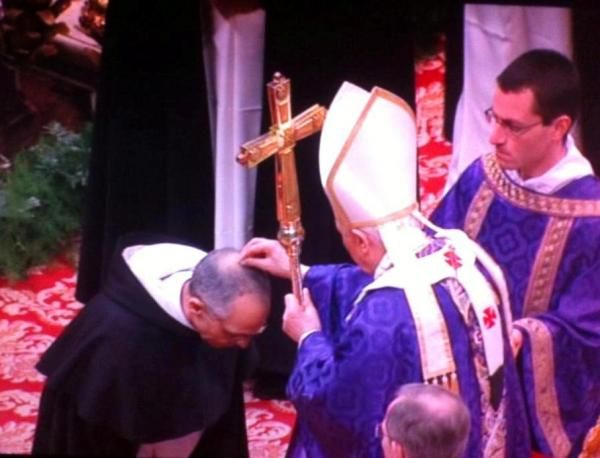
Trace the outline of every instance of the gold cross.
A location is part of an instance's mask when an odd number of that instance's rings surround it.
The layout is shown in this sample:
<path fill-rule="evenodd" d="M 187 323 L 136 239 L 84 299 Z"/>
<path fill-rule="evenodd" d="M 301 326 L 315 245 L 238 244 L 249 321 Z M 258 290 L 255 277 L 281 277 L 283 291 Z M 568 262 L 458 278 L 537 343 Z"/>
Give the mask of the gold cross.
<path fill-rule="evenodd" d="M 302 281 L 299 259 L 304 232 L 300 217 L 301 212 L 294 152 L 296 142 L 320 130 L 325 119 L 326 109 L 318 105 L 314 105 L 292 119 L 291 112 L 291 89 L 290 80 L 279 73 L 275 73 L 271 82 L 267 84 L 267 91 L 272 125 L 269 132 L 242 145 L 240 153 L 237 158 L 239 163 L 252 168 L 269 157 L 275 156 L 275 175 L 277 218 L 280 226 L 277 237 L 286 250 L 290 259 L 292 290 L 299 303 L 302 304 Z"/>

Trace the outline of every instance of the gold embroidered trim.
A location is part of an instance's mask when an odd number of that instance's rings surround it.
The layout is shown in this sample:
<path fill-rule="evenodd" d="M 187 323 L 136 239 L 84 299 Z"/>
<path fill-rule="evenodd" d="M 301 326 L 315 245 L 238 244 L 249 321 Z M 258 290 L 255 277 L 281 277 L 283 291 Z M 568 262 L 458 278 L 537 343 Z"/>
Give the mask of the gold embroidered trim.
<path fill-rule="evenodd" d="M 567 456 L 572 447 L 571 443 L 562 424 L 556 389 L 554 382 L 555 370 L 552 335 L 548 329 L 541 321 L 531 318 L 525 318 L 514 322 L 527 330 L 530 338 L 533 370 L 535 405 L 537 417 L 546 439 L 552 450 L 552 455 L 558 457 Z"/>
<path fill-rule="evenodd" d="M 494 198 L 494 191 L 485 180 L 478 190 L 470 205 L 465 218 L 464 229 L 467 234 L 470 238 L 475 239 L 479 233 L 483 222 L 487 214 L 489 208 Z"/>
<path fill-rule="evenodd" d="M 519 207 L 559 217 L 573 217 L 600 216 L 600 201 L 596 200 L 591 200 L 559 198 L 536 193 L 528 190 L 510 181 L 501 168 L 497 161 L 494 153 L 489 153 L 483 157 L 483 164 L 486 176 L 494 190 L 515 205 Z"/>
<path fill-rule="evenodd" d="M 531 273 L 527 290 L 525 297 L 523 315 L 528 316 L 545 312 L 548 309 L 554 283 L 559 267 L 567 240 L 574 220 L 570 218 L 559 218 L 551 217 L 547 226 L 539 248 L 538 249 Z"/>
<path fill-rule="evenodd" d="M 404 289 L 415 324 L 421 357 L 422 374 L 425 383 L 440 385 L 457 394 L 460 392 L 455 363 L 452 351 L 448 329 L 433 289 L 429 286 L 417 293 L 413 288 Z M 430 364 L 434 359 L 438 367 L 433 369 Z M 441 344 L 441 348 L 433 343 Z M 443 365 L 439 365 L 441 361 L 445 361 Z M 431 350 L 436 349 L 436 354 Z"/>
<path fill-rule="evenodd" d="M 402 219 L 411 214 L 416 210 L 418 210 L 418 204 L 415 202 L 407 207 L 382 217 L 376 219 L 359 221 L 358 222 L 350 223 L 350 228 L 358 228 L 379 226 L 384 224 L 395 220 Z"/>
<path fill-rule="evenodd" d="M 505 407 L 506 393 L 504 390 L 503 394 L 503 398 L 497 412 L 488 419 L 493 422 L 489 427 L 490 433 L 487 441 L 484 445 L 483 458 L 504 458 L 506 455 L 506 416 Z"/>

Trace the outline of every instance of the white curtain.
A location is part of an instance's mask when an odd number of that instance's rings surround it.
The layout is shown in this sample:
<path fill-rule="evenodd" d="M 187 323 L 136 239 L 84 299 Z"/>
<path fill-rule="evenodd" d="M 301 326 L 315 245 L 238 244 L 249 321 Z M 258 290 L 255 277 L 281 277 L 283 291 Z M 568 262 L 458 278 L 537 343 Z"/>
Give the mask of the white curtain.
<path fill-rule="evenodd" d="M 226 18 L 213 6 L 212 11 L 212 36 L 205 44 L 208 92 L 213 99 L 211 117 L 215 171 L 215 248 L 227 246 L 240 248 L 252 234 L 256 171 L 239 165 L 235 159 L 243 143 L 258 136 L 260 132 L 263 96 L 265 92 L 263 77 L 264 30 L 265 10 L 258 9 L 248 13 L 238 14 Z"/>

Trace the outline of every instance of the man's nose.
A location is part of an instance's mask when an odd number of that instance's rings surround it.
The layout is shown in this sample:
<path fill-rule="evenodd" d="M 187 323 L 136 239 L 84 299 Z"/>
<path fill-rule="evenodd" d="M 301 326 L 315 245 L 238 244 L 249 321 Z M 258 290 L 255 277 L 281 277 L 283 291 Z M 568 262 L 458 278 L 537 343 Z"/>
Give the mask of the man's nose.
<path fill-rule="evenodd" d="M 504 128 L 498 123 L 494 123 L 491 127 L 491 131 L 489 136 L 489 140 L 492 145 L 496 145 L 503 144 L 506 140 L 506 133 Z"/>

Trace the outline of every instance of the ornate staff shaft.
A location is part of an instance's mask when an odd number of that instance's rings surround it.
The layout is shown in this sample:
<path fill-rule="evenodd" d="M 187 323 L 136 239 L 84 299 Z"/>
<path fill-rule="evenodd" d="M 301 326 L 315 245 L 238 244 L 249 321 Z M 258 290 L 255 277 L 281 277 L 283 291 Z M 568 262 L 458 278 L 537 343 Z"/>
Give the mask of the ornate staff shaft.
<path fill-rule="evenodd" d="M 275 174 L 277 205 L 277 217 L 280 225 L 277 237 L 279 241 L 285 248 L 290 260 L 290 270 L 293 292 L 302 304 L 302 281 L 299 258 L 304 237 L 304 230 L 300 217 L 300 201 L 293 149 L 289 148 L 276 155 L 275 161 Z"/>

